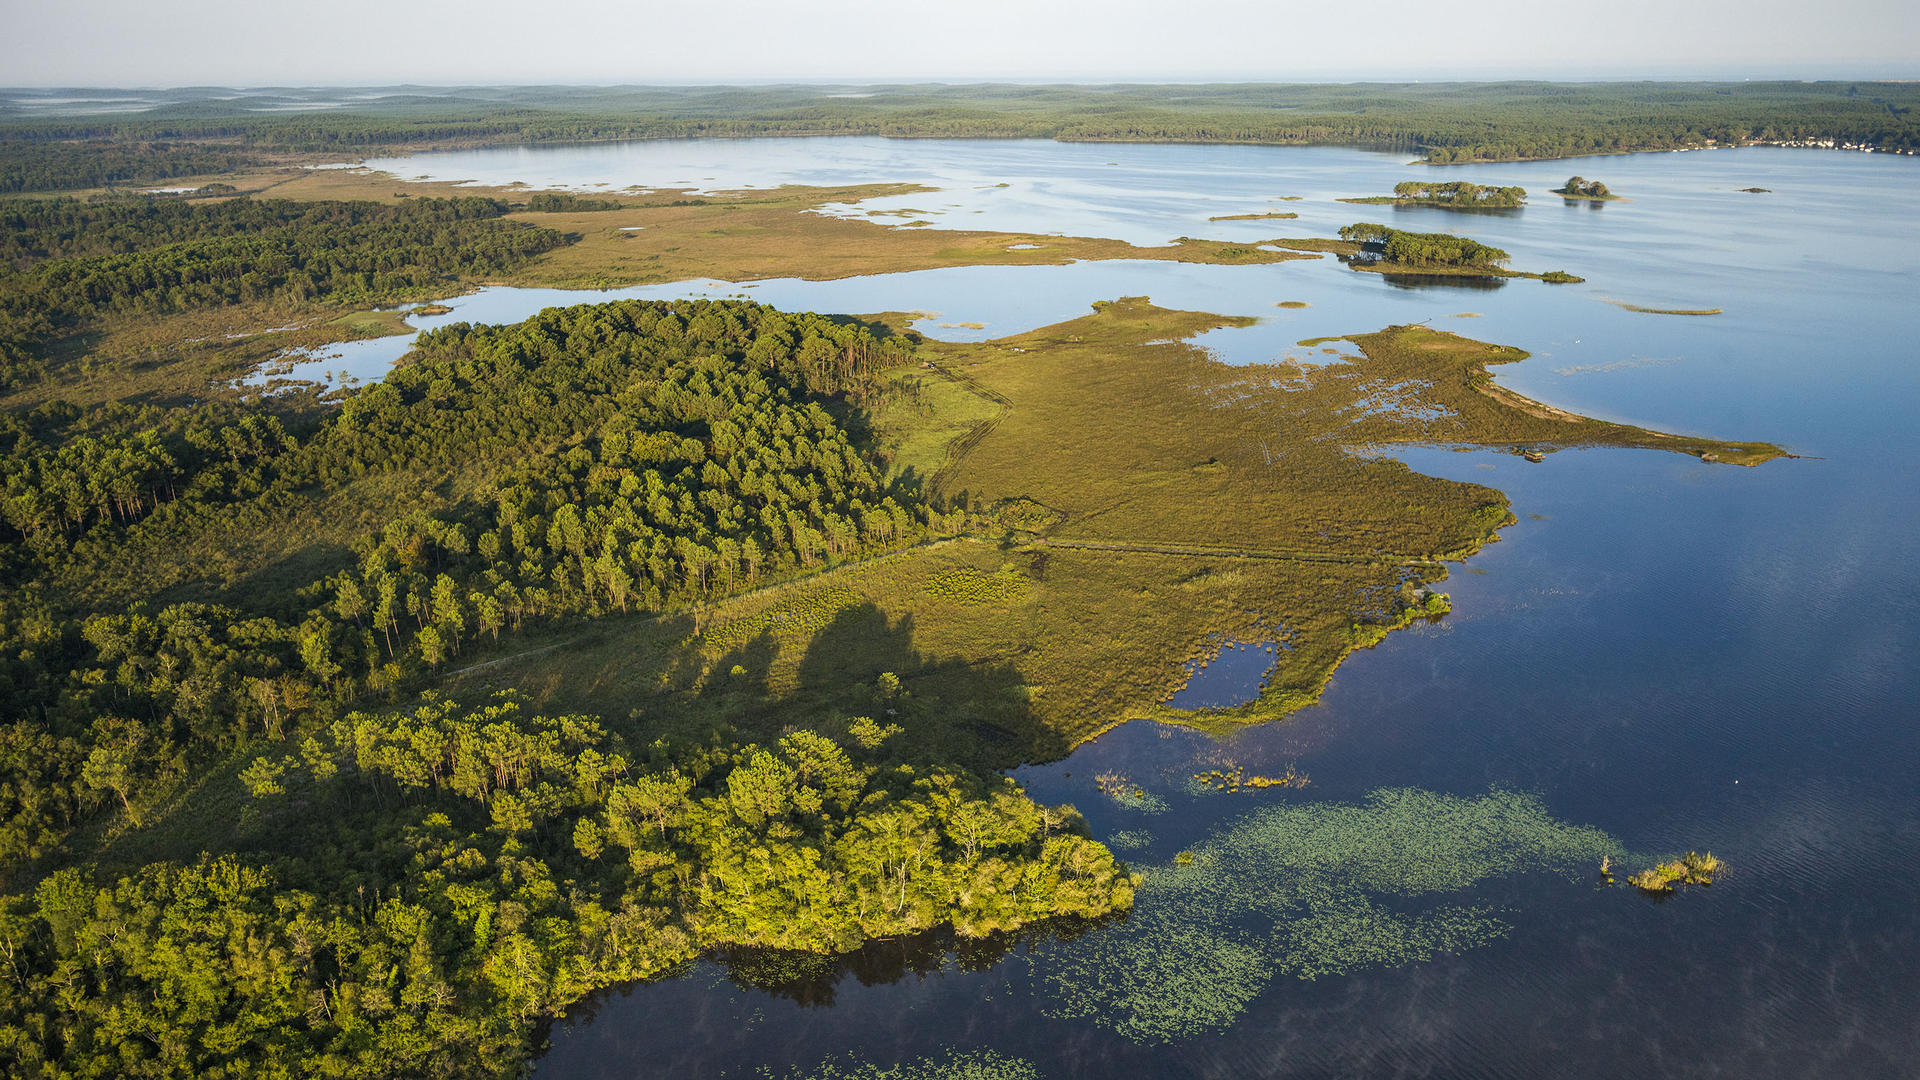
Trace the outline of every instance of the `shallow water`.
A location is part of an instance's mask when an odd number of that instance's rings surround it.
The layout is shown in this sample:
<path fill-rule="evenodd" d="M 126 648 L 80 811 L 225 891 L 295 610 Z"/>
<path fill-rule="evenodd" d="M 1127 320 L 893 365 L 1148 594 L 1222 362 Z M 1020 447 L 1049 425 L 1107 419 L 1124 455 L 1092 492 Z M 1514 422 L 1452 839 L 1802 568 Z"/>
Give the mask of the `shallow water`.
<path fill-rule="evenodd" d="M 1661 903 L 1544 871 L 1491 878 L 1456 899 L 1499 910 L 1505 936 L 1452 955 L 1308 981 L 1275 978 L 1228 1028 L 1165 1046 L 1135 1044 L 1092 1020 L 1051 1018 L 1035 974 L 1113 934 L 1017 945 L 1000 960 L 941 952 L 937 942 L 877 945 L 828 978 L 781 993 L 735 987 L 709 962 L 687 977 L 610 992 L 556 1031 L 539 1073 L 552 1076 L 720 1075 L 806 1067 L 845 1054 L 886 1065 L 951 1047 L 988 1047 L 1032 1061 L 1046 1076 L 1564 1075 L 1907 1076 L 1920 1056 L 1920 779 L 1920 529 L 1920 489 L 1906 474 L 1919 444 L 1920 163 L 1874 155 L 1759 149 L 1446 169 L 1443 178 L 1528 186 L 1534 204 L 1512 216 L 1333 204 L 1435 173 L 1392 156 L 1342 150 L 856 139 L 645 144 L 419 156 L 399 167 L 404 175 L 607 187 L 918 181 L 942 188 L 844 212 L 915 208 L 937 227 L 1121 236 L 1137 243 L 1323 235 L 1354 219 L 1464 232 L 1512 251 L 1517 269 L 1570 269 L 1587 284 L 1407 287 L 1324 260 L 1247 268 L 1144 262 L 940 270 L 837 282 L 681 283 L 612 295 L 728 295 L 827 311 L 930 310 L 924 332 L 954 339 L 997 337 L 1083 313 L 1092 301 L 1124 295 L 1262 320 L 1201 339 L 1224 362 L 1339 360 L 1294 342 L 1417 320 L 1533 353 L 1498 372 L 1504 384 L 1562 407 L 1669 430 L 1776 441 L 1809 456 L 1746 470 L 1645 451 L 1561 451 L 1534 465 L 1509 455 L 1419 447 L 1398 454 L 1416 469 L 1507 491 L 1520 521 L 1448 581 L 1454 612 L 1349 659 L 1318 707 L 1224 743 L 1142 721 L 1120 728 L 1061 762 L 1016 771 L 1037 799 L 1076 803 L 1098 836 L 1125 836 L 1136 865 L 1155 866 L 1258 806 L 1355 802 L 1386 786 L 1480 797 L 1495 788 L 1536 793 L 1559 821 L 1606 830 L 1630 853 L 1711 849 L 1733 868 L 1715 885 Z M 503 288 L 451 300 L 455 313 L 414 322 L 509 321 L 582 294 Z M 1256 773 L 1297 766 L 1311 786 L 1198 796 L 1184 780 L 1228 760 Z M 1568 205 L 1544 192 L 1575 172 L 1604 180 L 1628 202 Z M 1125 773 L 1167 807 L 1145 814 L 1101 797 L 1094 775 Z M 1249 646 L 1195 678 L 1208 695 L 1251 692 L 1240 664 Z M 1605 301 L 1726 311 L 1706 318 L 1632 313 Z M 1300 220 L 1207 223 L 1207 216 L 1285 208 Z"/>
<path fill-rule="evenodd" d="M 1168 699 L 1167 704 L 1174 709 L 1192 710 L 1229 707 L 1246 703 L 1258 696 L 1277 656 L 1278 647 L 1272 643 L 1230 641 L 1222 644 L 1218 651 L 1203 664 L 1198 662 L 1188 665 L 1188 683 Z"/>

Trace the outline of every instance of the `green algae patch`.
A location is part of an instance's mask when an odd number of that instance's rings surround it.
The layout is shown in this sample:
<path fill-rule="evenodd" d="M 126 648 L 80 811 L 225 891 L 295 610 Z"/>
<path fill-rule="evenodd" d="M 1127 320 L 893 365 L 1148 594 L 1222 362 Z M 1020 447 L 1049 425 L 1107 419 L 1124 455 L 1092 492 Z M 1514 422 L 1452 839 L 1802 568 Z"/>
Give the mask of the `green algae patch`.
<path fill-rule="evenodd" d="M 1150 869 L 1137 890 L 1132 916 L 1078 941 L 1074 949 L 1038 955 L 1036 988 L 1053 1016 L 1089 1020 L 1137 1043 L 1173 1043 L 1230 1027 L 1275 978 L 1314 979 L 1414 963 L 1484 945 L 1509 931 L 1502 913 L 1459 895 L 1490 879 L 1544 871 L 1574 879 L 1619 845 L 1603 831 L 1558 821 L 1535 796 L 1500 790 L 1472 799 L 1412 789 L 1385 789 L 1361 802 L 1271 806 L 1243 815 L 1169 865 Z"/>

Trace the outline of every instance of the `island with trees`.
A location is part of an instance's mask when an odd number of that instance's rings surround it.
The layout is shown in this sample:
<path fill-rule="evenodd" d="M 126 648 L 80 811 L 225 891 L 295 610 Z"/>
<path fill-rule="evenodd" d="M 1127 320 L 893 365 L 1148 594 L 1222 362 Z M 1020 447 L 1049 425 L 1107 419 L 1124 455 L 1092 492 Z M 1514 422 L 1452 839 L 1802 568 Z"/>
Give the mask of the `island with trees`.
<path fill-rule="evenodd" d="M 1580 283 L 1586 279 L 1561 270 L 1543 272 L 1517 271 L 1504 265 L 1511 259 L 1508 252 L 1453 233 L 1422 233 L 1396 229 L 1382 224 L 1359 222 L 1338 229 L 1338 240 L 1281 240 L 1272 242 L 1304 250 L 1333 251 L 1356 270 L 1390 275 L 1427 274 L 1488 278 L 1532 278 L 1552 284 Z"/>
<path fill-rule="evenodd" d="M 1613 194 L 1603 182 L 1596 180 L 1588 180 L 1578 175 L 1573 175 L 1561 188 L 1553 189 L 1553 193 L 1570 200 L 1589 200 L 1598 202 L 1619 200 L 1620 196 Z"/>
<path fill-rule="evenodd" d="M 1405 181 L 1395 185 L 1394 195 L 1347 198 L 1338 199 L 1344 203 L 1374 205 L 1420 206 L 1454 210 L 1506 210 L 1519 208 L 1525 205 L 1526 193 L 1523 187 L 1482 185 L 1465 182 L 1439 182 Z"/>

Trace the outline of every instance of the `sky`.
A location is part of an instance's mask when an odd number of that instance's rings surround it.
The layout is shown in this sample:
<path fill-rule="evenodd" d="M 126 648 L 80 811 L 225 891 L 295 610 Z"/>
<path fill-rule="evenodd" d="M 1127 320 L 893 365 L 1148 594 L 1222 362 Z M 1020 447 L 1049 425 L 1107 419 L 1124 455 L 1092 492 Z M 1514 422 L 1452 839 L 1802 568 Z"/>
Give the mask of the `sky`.
<path fill-rule="evenodd" d="M 698 82 L 1012 80 L 1296 80 L 1473 77 L 1753 77 L 1920 78 L 1920 4 L 1913 0 L 1337 0 L 947 0 L 571 0 L 297 0 L 0 0 L 0 85 L 117 87 Z"/>

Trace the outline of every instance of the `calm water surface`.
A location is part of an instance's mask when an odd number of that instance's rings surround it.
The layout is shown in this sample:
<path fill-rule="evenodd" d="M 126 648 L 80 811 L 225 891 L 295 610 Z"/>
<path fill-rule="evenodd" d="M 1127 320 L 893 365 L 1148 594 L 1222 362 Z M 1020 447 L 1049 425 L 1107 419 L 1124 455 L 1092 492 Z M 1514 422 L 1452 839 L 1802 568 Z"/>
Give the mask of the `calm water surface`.
<path fill-rule="evenodd" d="M 1142 721 L 1122 727 L 1063 761 L 1016 772 L 1036 798 L 1081 806 L 1097 835 L 1147 837 L 1128 857 L 1152 867 L 1259 804 L 1354 800 L 1391 785 L 1476 797 L 1495 787 L 1536 793 L 1560 820 L 1605 829 L 1633 852 L 1711 849 L 1734 868 L 1718 885 L 1661 903 L 1544 873 L 1492 879 L 1464 898 L 1499 909 L 1511 932 L 1491 944 L 1423 963 L 1269 986 L 1229 1029 L 1167 1046 L 1139 1046 L 1090 1021 L 1050 1019 L 1032 973 L 1106 931 L 957 952 L 941 941 L 878 944 L 818 978 L 776 990 L 746 989 L 709 961 L 683 977 L 605 994 L 556 1030 L 538 1072 L 554 1077 L 780 1074 L 848 1054 L 884 1066 L 948 1048 L 989 1048 L 1031 1061 L 1045 1076 L 1913 1076 L 1920 1052 L 1920 486 L 1908 475 L 1920 445 L 1920 162 L 1867 155 L 1758 149 L 1431 170 L 1363 151 L 874 139 L 773 140 L 476 151 L 370 163 L 405 175 L 594 190 L 912 181 L 941 189 L 835 211 L 914 210 L 938 227 L 1110 236 L 1159 245 L 1186 234 L 1242 240 L 1325 234 L 1355 219 L 1466 233 L 1512 251 L 1518 269 L 1570 269 L 1585 285 L 1409 288 L 1323 260 L 1248 268 L 1138 262 L 943 270 L 834 282 L 687 283 L 602 294 L 496 289 L 452 300 L 453 314 L 414 322 L 515 321 L 545 306 L 613 296 L 742 295 L 792 309 L 939 312 L 919 324 L 932 337 L 994 338 L 1081 314 L 1093 300 L 1146 294 L 1162 305 L 1261 317 L 1256 327 L 1210 333 L 1201 343 L 1232 364 L 1299 355 L 1296 340 L 1418 321 L 1530 350 L 1531 359 L 1499 370 L 1503 383 L 1560 406 L 1657 428 L 1781 442 L 1806 457 L 1747 470 L 1639 451 L 1567 451 L 1533 465 L 1508 455 L 1421 447 L 1399 455 L 1420 471 L 1499 487 L 1521 520 L 1448 581 L 1454 612 L 1349 660 L 1318 707 L 1221 744 Z M 1426 177 L 1528 186 L 1535 204 L 1516 214 L 1474 215 L 1332 203 Z M 1306 790 L 1195 797 L 1179 781 L 1227 752 L 1254 772 L 1295 764 L 1313 778 Z M 1165 813 L 1128 811 L 1098 795 L 1094 774 L 1122 770 L 1162 798 Z M 1248 692 L 1251 642 L 1195 681 L 1208 697 Z M 1544 192 L 1574 172 L 1604 180 L 1629 202 L 1566 205 Z M 405 341 L 360 343 L 361 377 L 377 377 Z M 1634 314 L 1607 301 L 1726 311 L 1696 318 Z M 1294 210 L 1300 220 L 1207 223 L 1209 215 Z"/>

